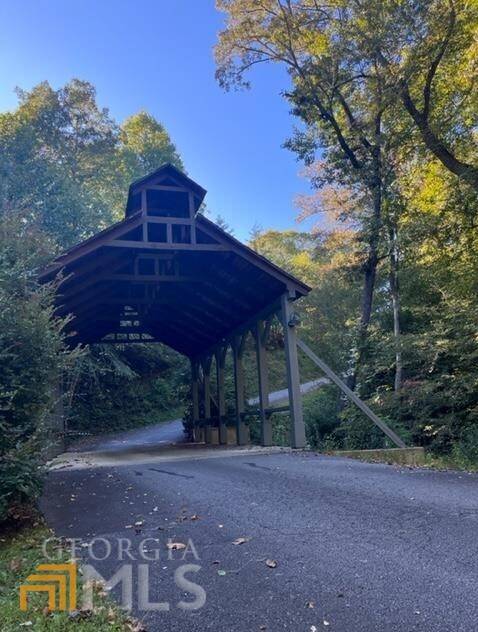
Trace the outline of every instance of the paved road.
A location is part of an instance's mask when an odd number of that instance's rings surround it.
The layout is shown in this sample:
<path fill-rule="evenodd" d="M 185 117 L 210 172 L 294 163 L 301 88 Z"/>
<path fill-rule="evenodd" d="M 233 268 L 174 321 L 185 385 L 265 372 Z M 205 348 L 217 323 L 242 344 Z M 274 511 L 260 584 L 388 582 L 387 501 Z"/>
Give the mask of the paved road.
<path fill-rule="evenodd" d="M 109 433 L 101 436 L 93 437 L 86 437 L 75 442 L 71 447 L 69 451 L 74 452 L 80 451 L 109 452 L 116 452 L 129 451 L 136 448 L 146 448 L 154 446 L 177 444 L 183 443 L 186 439 L 182 420 L 178 419 L 173 421 L 117 433 Z"/>
<path fill-rule="evenodd" d="M 95 537 L 107 538 L 114 546 L 117 538 L 132 538 L 132 557 L 138 557 L 138 543 L 146 537 L 156 538 L 147 545 L 150 558 L 154 547 L 159 547 L 160 561 L 150 562 L 150 599 L 170 602 L 170 612 L 137 612 L 150 632 L 212 630 L 219 632 L 267 630 L 361 632 L 475 632 L 478 628 L 478 475 L 405 469 L 303 453 L 292 453 L 193 460 L 70 471 L 51 472 L 42 505 L 48 519 L 59 534 L 88 542 Z M 178 609 L 179 600 L 194 601 L 194 596 L 174 585 L 174 570 L 186 563 L 196 563 L 201 569 L 186 576 L 207 591 L 206 605 L 195 612 Z M 196 562 L 191 554 L 182 562 L 183 551 L 175 551 L 173 560 L 167 559 L 166 539 L 186 543 L 191 537 L 200 559 Z M 94 562 L 95 568 L 108 577 L 122 564 L 111 558 Z M 97 542 L 91 550 L 100 558 L 104 543 Z M 239 546 L 232 543 L 239 537 L 252 538 Z M 267 566 L 266 559 L 277 561 L 275 569 Z M 143 522 L 135 532 L 134 522 Z M 158 433 L 172 431 L 165 426 Z M 88 548 L 80 549 L 88 557 Z"/>
<path fill-rule="evenodd" d="M 316 390 L 325 385 L 330 384 L 330 379 L 323 377 L 301 384 L 300 389 L 301 394 L 306 394 Z M 288 403 L 289 397 L 289 392 L 287 388 L 269 393 L 269 404 L 274 405 L 284 404 Z M 248 404 L 252 406 L 259 404 L 259 397 L 255 397 L 248 400 Z"/>

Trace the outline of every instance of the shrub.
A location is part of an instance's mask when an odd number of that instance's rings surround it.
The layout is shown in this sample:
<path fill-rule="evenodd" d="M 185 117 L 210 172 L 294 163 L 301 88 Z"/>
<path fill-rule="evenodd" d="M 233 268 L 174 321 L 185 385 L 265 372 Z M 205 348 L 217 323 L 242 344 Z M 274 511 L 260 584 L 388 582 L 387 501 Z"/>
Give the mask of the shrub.
<path fill-rule="evenodd" d="M 7 518 L 10 506 L 33 500 L 39 492 L 41 485 L 40 466 L 50 439 L 49 424 L 50 416 L 55 403 L 55 384 L 61 374 L 68 371 L 78 352 L 66 350 L 62 332 L 64 321 L 52 318 L 52 297 L 54 288 L 37 286 L 34 272 L 42 251 L 43 240 L 41 234 L 26 229 L 19 216 L 3 217 L 0 229 L 0 365 L 2 369 L 0 375 L 0 521 Z"/>
<path fill-rule="evenodd" d="M 307 440 L 311 447 L 316 448 L 322 448 L 325 441 L 340 423 L 337 410 L 338 400 L 338 392 L 335 386 L 327 385 L 312 393 L 305 395 L 303 399 L 304 417 Z"/>

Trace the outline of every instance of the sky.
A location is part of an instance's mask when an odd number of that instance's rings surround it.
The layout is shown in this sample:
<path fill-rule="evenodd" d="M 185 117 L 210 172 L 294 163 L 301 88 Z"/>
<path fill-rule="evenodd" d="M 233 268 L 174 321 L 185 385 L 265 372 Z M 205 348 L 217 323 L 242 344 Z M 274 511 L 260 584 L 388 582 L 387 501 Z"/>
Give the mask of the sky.
<path fill-rule="evenodd" d="M 281 147 L 297 123 L 289 112 L 289 106 L 280 94 L 288 85 L 287 74 L 278 66 L 268 65 L 253 71 L 251 90 L 227 92 L 220 88 L 214 77 L 215 65 L 212 51 L 225 17 L 215 9 L 214 0 L 53 0 L 0 0 L 0 111 L 14 109 L 17 101 L 14 91 L 16 85 L 26 90 L 46 79 L 56 89 L 74 77 L 90 81 L 97 87 L 97 101 L 119 121 L 144 108 L 164 124 L 180 152 L 189 175 L 208 191 L 206 202 L 213 216 L 220 214 L 233 229 L 237 238 L 246 239 L 254 225 L 265 229 L 308 228 L 295 223 L 294 197 L 309 190 L 308 183 L 300 174 L 303 168 L 292 153 Z"/>

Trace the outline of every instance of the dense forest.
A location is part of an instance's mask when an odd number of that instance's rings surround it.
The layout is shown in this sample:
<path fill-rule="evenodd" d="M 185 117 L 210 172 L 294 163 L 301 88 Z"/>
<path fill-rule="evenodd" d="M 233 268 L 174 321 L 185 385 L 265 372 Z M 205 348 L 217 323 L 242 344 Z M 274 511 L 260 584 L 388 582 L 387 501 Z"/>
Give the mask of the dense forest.
<path fill-rule="evenodd" d="M 299 219 L 318 217 L 316 229 L 311 233 L 265 231 L 253 237 L 255 247 L 308 281 L 315 289 L 304 307 L 304 328 L 312 346 L 409 440 L 470 463 L 478 461 L 477 272 L 478 265 L 477 52 L 478 4 L 464 0 L 368 0 L 335 0 L 324 3 L 316 0 L 218 0 L 218 5 L 227 21 L 216 48 L 217 78 L 225 89 L 249 86 L 248 70 L 257 65 L 274 63 L 286 67 L 290 85 L 284 85 L 284 94 L 298 123 L 295 134 L 285 143 L 304 163 L 315 193 L 298 199 Z M 322 393 L 308 424 L 322 424 L 331 444 L 357 447 L 383 441 L 354 414 Z"/>
<path fill-rule="evenodd" d="M 297 198 L 299 229 L 285 231 L 254 229 L 249 245 L 314 287 L 301 306 L 301 336 L 406 440 L 467 468 L 478 464 L 478 278 L 477 45 L 478 5 L 464 0 L 334 1 L 218 0 L 227 20 L 216 47 L 217 79 L 225 89 L 248 85 L 247 71 L 256 64 L 278 63 L 289 70 L 283 93 L 298 127 L 285 146 L 296 154 L 314 193 Z M 95 87 L 76 79 L 56 91 L 46 81 L 27 92 L 18 90 L 18 108 L 0 115 L 0 519 L 17 511 L 22 503 L 39 492 L 39 466 L 46 457 L 48 420 L 59 396 L 54 387 L 61 375 L 70 432 L 103 432 L 182 415 L 188 390 L 189 368 L 187 361 L 164 347 L 150 346 L 69 348 L 63 334 L 64 321 L 53 316 L 53 287 L 36 285 L 36 272 L 62 250 L 122 217 L 128 184 L 168 161 L 187 170 L 165 127 L 144 111 L 119 124 L 96 102 Z M 331 385 L 304 399 L 309 444 L 320 449 L 383 446 L 385 437 L 341 398 Z M 277 326 L 269 342 L 271 389 L 284 387 L 282 336 Z M 256 395 L 252 341 L 249 348 L 248 396 Z M 274 421 L 276 441 L 284 441 L 288 417 L 277 415 Z M 307 362 L 302 363 L 302 379 L 319 376 Z M 301 222 L 315 219 L 314 229 L 301 231 Z"/>
<path fill-rule="evenodd" d="M 59 252 L 123 217 L 129 183 L 168 161 L 183 169 L 181 159 L 165 128 L 146 112 L 139 112 L 118 125 L 105 109 L 98 108 L 94 87 L 89 82 L 73 80 L 56 91 L 46 81 L 28 92 L 18 91 L 19 104 L 16 111 L 0 114 L 0 359 L 2 366 L 0 381 L 0 519 L 39 491 L 40 480 L 38 468 L 48 455 L 51 442 L 49 419 L 58 402 L 58 381 L 61 377 L 63 388 L 62 402 L 70 435 L 82 432 L 105 432 L 181 415 L 189 364 L 169 349 L 143 345 L 113 348 L 109 346 L 70 349 L 63 333 L 64 320 L 54 317 L 52 302 L 55 286 L 38 287 L 36 280 L 37 272 Z"/>

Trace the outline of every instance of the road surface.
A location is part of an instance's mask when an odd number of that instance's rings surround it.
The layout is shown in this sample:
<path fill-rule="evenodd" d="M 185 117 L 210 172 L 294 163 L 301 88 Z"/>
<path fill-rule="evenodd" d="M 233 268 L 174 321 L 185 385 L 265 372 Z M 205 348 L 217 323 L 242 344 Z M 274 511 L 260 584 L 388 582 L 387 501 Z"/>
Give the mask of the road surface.
<path fill-rule="evenodd" d="M 149 564 L 149 599 L 169 603 L 169 611 L 140 611 L 134 594 L 134 611 L 150 632 L 169 631 L 249 632 L 253 631 L 408 632 L 475 632 L 478 628 L 478 475 L 409 469 L 305 453 L 263 454 L 194 460 L 193 451 L 190 458 L 173 462 L 123 464 L 119 467 L 54 471 L 49 474 L 42 505 L 49 523 L 59 535 L 81 539 L 85 545 L 97 537 L 107 539 L 113 548 L 108 560 L 92 560 L 92 555 L 103 558 L 106 544 L 98 540 L 90 548 L 80 546 L 81 553 L 106 578 L 127 561 L 136 579 L 140 564 Z M 201 568 L 186 577 L 205 589 L 206 605 L 195 611 L 182 610 L 177 605 L 181 600 L 198 603 L 195 595 L 175 585 L 173 572 L 187 562 Z M 166 424 L 148 430 L 158 440 L 180 439 L 174 427 Z M 133 560 L 118 561 L 117 538 L 131 539 Z M 198 560 L 189 546 L 187 558 L 182 560 L 183 551 L 168 552 L 167 540 L 194 545 Z M 145 544 L 148 557 L 160 556 L 158 561 L 143 560 L 137 549 L 143 539 L 152 538 Z M 128 441 L 140 440 L 135 433 L 128 433 Z M 239 537 L 247 541 L 234 545 Z"/>

